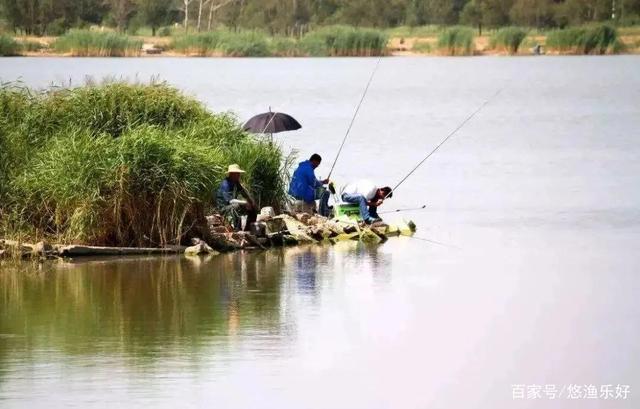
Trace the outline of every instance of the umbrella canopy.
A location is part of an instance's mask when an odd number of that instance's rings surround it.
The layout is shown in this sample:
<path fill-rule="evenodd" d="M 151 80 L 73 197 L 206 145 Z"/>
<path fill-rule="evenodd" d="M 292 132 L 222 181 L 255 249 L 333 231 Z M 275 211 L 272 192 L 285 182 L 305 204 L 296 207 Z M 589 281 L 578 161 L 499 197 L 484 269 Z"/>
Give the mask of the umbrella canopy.
<path fill-rule="evenodd" d="M 266 112 L 255 116 L 250 119 L 244 124 L 243 129 L 253 133 L 269 133 L 269 134 L 300 129 L 301 127 L 300 123 L 292 117 L 284 113 L 276 112 Z"/>

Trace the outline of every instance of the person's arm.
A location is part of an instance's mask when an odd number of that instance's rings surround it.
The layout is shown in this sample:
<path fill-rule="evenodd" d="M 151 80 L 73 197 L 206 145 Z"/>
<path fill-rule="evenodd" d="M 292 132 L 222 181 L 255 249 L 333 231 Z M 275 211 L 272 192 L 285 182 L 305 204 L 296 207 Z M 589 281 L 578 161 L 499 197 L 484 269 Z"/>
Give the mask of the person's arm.
<path fill-rule="evenodd" d="M 376 186 L 372 185 L 367 188 L 369 189 L 368 190 L 366 196 L 368 205 L 376 207 L 382 204 L 382 201 L 377 198 L 377 192 L 378 190 Z"/>
<path fill-rule="evenodd" d="M 223 180 L 218 190 L 216 197 L 216 205 L 219 207 L 223 207 L 230 204 L 228 203 L 233 199 L 233 195 L 228 183 L 226 180 Z"/>
<path fill-rule="evenodd" d="M 217 192 L 216 197 L 216 206 L 219 211 L 224 214 L 230 211 L 234 207 L 230 202 L 234 199 L 232 190 L 229 185 L 228 181 L 224 180 L 221 184 Z"/>
<path fill-rule="evenodd" d="M 256 208 L 255 202 L 249 192 L 242 184 L 238 183 L 238 188 L 240 193 L 246 200 L 250 208 Z"/>

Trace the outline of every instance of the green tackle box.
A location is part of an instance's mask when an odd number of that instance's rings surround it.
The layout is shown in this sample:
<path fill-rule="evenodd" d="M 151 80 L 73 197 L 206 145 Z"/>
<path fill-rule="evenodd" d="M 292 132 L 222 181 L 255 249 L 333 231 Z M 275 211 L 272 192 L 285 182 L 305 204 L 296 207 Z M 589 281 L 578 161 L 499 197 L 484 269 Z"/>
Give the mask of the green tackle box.
<path fill-rule="evenodd" d="M 335 204 L 334 209 L 334 214 L 337 219 L 342 216 L 350 219 L 357 220 L 361 220 L 360 215 L 359 205 L 355 204 L 339 203 L 340 204 Z"/>

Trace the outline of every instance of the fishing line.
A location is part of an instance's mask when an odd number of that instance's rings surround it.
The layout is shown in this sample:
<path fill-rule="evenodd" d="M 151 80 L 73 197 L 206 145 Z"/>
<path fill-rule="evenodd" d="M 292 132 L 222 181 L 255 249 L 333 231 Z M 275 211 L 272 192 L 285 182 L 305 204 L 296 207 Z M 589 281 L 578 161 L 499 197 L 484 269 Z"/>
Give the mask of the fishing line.
<path fill-rule="evenodd" d="M 424 205 L 420 207 L 408 208 L 403 208 L 391 210 L 380 212 L 377 213 L 379 214 L 385 214 L 398 212 L 402 212 L 417 211 L 425 209 L 427 205 L 425 203 Z"/>
<path fill-rule="evenodd" d="M 462 128 L 477 114 L 492 100 L 500 94 L 505 88 L 504 86 L 486 100 L 474 111 L 467 117 L 451 132 L 424 158 L 404 177 L 400 181 L 385 197 L 385 198 L 389 196 L 394 191 L 410 176 L 430 157 L 445 143 Z"/>
<path fill-rule="evenodd" d="M 364 100 L 370 85 L 372 81 L 380 63 L 382 55 L 378 57 L 375 66 L 367 83 L 361 98 L 352 117 L 336 156 L 332 165 L 327 179 L 330 177 L 334 169 L 350 131 L 354 123 L 355 119 Z"/>
<path fill-rule="evenodd" d="M 412 236 L 404 236 L 410 238 L 435 244 L 450 248 L 453 248 L 458 250 L 462 250 L 460 247 L 453 245 L 448 244 L 434 240 L 429 239 L 420 237 Z"/>

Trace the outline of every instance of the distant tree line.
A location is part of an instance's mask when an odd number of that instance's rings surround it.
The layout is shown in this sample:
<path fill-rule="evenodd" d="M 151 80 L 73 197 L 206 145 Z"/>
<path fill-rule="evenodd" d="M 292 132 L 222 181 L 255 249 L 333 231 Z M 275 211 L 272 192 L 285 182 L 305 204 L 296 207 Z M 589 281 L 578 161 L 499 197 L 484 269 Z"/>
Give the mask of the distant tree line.
<path fill-rule="evenodd" d="M 410 26 L 468 24 L 481 28 L 514 25 L 543 28 L 575 25 L 598 21 L 612 21 L 616 23 L 631 24 L 640 23 L 640 0 L 0 0 L 0 11 L 6 29 L 33 35 L 58 35 L 71 28 L 93 25 L 106 25 L 122 31 L 134 32 L 142 26 L 150 27 L 155 35 L 158 28 L 178 24 L 190 30 L 208 30 L 223 26 L 231 28 L 262 29 L 273 34 L 299 34 L 315 26 L 338 24 L 384 28 L 405 25 Z"/>

